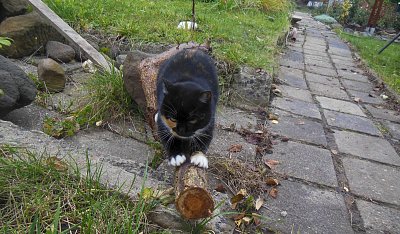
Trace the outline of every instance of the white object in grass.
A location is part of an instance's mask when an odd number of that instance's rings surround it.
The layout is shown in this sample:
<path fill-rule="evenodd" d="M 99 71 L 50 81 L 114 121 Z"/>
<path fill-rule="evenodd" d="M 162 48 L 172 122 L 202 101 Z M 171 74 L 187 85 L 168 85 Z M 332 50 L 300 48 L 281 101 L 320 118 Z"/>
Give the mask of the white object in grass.
<path fill-rule="evenodd" d="M 179 23 L 177 28 L 180 29 L 192 30 L 193 28 L 193 22 L 189 21 L 182 21 Z M 197 29 L 198 26 L 197 23 L 194 23 L 194 29 Z"/>

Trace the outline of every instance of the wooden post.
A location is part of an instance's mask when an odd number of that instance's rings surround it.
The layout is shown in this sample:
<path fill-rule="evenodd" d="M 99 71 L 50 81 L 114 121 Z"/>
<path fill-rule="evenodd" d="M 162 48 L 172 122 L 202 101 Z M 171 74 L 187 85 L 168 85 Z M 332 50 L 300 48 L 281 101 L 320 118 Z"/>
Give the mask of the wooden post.
<path fill-rule="evenodd" d="M 107 71 L 111 71 L 112 65 L 95 49 L 83 38 L 73 29 L 66 23 L 45 4 L 39 0 L 27 0 L 37 11 L 40 15 L 50 22 L 50 24 L 74 46 L 79 48 L 83 53 L 88 58 L 97 65 L 101 67 Z"/>
<path fill-rule="evenodd" d="M 371 28 L 372 27 L 376 27 L 377 23 L 379 20 L 380 19 L 383 2 L 385 0 L 376 0 L 374 4 L 371 12 L 370 15 L 367 26 Z"/>

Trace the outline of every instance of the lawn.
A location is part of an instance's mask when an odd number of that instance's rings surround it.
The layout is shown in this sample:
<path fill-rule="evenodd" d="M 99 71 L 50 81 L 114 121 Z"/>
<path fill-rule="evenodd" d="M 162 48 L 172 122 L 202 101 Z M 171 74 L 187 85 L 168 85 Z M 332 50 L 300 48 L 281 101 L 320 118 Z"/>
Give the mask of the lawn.
<path fill-rule="evenodd" d="M 394 43 L 388 47 L 385 51 L 380 54 L 378 52 L 387 42 L 372 38 L 366 37 L 359 37 L 351 35 L 344 33 L 338 33 L 341 37 L 352 44 L 358 50 L 360 55 L 370 68 L 371 68 L 395 91 L 400 94 L 400 46 L 398 43 Z"/>
<path fill-rule="evenodd" d="M 182 20 L 191 20 L 192 0 L 164 0 L 160 1 L 150 0 L 45 0 L 49 7 L 75 28 L 83 30 L 94 29 L 107 33 L 126 36 L 136 43 L 152 43 L 173 44 L 191 41 L 203 43 L 207 38 L 211 39 L 215 55 L 219 59 L 237 64 L 245 64 L 255 67 L 259 67 L 271 71 L 276 64 L 275 55 L 278 50 L 277 41 L 289 26 L 288 14 L 290 6 L 288 2 L 280 0 L 229 0 L 225 1 L 213 0 L 196 1 L 196 21 L 199 25 L 199 30 L 193 32 L 177 29 L 178 23 Z M 266 4 L 267 8 L 262 8 L 254 5 L 261 2 Z"/>

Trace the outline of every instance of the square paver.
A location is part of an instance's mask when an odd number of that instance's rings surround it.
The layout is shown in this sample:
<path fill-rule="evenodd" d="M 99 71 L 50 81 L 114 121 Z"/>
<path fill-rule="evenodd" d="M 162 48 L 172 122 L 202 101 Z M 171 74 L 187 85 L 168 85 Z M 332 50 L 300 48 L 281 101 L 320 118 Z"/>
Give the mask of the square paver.
<path fill-rule="evenodd" d="M 339 100 L 320 96 L 315 97 L 320 104 L 322 108 L 350 114 L 362 116 L 366 117 L 366 116 L 362 111 L 359 106 L 353 103 Z"/>
<path fill-rule="evenodd" d="M 324 114 L 326 118 L 329 125 L 352 130 L 360 132 L 378 136 L 382 136 L 382 135 L 378 129 L 374 124 L 372 121 L 367 118 L 362 117 L 354 115 L 337 112 L 336 111 L 324 110 Z"/>
<path fill-rule="evenodd" d="M 349 183 L 350 191 L 358 195 L 377 200 L 393 204 L 400 205 L 400 179 L 400 171 L 397 169 L 389 166 L 358 159 L 345 157 L 347 158 L 343 158 L 343 164 Z"/>
<path fill-rule="evenodd" d="M 240 128 L 251 129 L 255 129 L 257 124 L 257 119 L 255 114 L 249 112 L 234 108 L 223 106 L 219 106 L 217 110 L 216 123 L 217 126 L 221 128 L 229 128 L 234 125 L 236 129 L 242 129 Z"/>
<path fill-rule="evenodd" d="M 330 61 L 328 57 L 329 56 L 314 55 L 307 54 L 303 55 L 305 56 L 305 61 L 309 62 L 312 61 L 320 61 L 324 62 L 329 63 Z"/>
<path fill-rule="evenodd" d="M 304 69 L 304 64 L 303 62 L 299 62 L 286 59 L 281 59 L 280 61 L 280 65 L 283 66 L 290 68 L 300 69 Z"/>
<path fill-rule="evenodd" d="M 325 45 L 316 45 L 318 44 L 312 45 L 308 44 L 303 46 L 305 52 L 306 51 L 326 51 L 326 49 L 327 49 Z"/>
<path fill-rule="evenodd" d="M 277 87 L 282 93 L 283 97 L 287 97 L 296 99 L 301 100 L 307 102 L 314 103 L 313 98 L 312 100 L 311 92 L 307 90 L 294 87 L 285 85 L 278 85 Z"/>
<path fill-rule="evenodd" d="M 374 137 L 346 131 L 335 131 L 334 136 L 337 145 L 340 152 L 345 153 L 380 162 L 396 165 L 400 166 L 400 158 L 393 147 L 391 146 L 389 142 L 382 138 Z"/>
<path fill-rule="evenodd" d="M 357 207 L 360 212 L 367 233 L 397 233 L 400 229 L 400 211 L 396 209 L 385 207 L 374 203 L 361 200 L 356 200 Z"/>
<path fill-rule="evenodd" d="M 373 92 L 369 93 L 358 91 L 352 90 L 348 90 L 352 97 L 360 98 L 362 103 L 376 104 L 380 104 L 384 103 L 384 101 L 381 97 L 374 94 Z"/>
<path fill-rule="evenodd" d="M 355 80 L 353 81 L 364 82 L 369 83 L 369 80 L 367 76 L 356 73 L 349 72 L 347 71 L 342 71 L 342 69 L 339 73 L 339 77 L 342 77 L 344 79 Z"/>
<path fill-rule="evenodd" d="M 302 52 L 295 51 L 291 50 L 287 50 L 289 51 L 286 51 L 284 55 L 282 57 L 283 60 L 289 60 L 291 61 L 303 63 L 304 61 L 304 56 Z"/>
<path fill-rule="evenodd" d="M 308 66 L 307 69 L 308 72 L 324 75 L 329 76 L 336 77 L 337 75 L 336 71 L 333 69 L 321 67 L 313 66 Z"/>
<path fill-rule="evenodd" d="M 332 86 L 340 87 L 341 85 L 338 79 L 338 78 L 327 76 L 317 74 L 306 72 L 305 71 L 305 76 L 307 81 L 312 82 L 319 83 Z"/>
<path fill-rule="evenodd" d="M 294 99 L 285 98 L 281 98 L 275 97 L 271 104 L 271 105 L 283 110 L 285 110 L 295 114 L 301 115 L 313 118 L 321 119 L 320 113 L 318 108 L 316 104 L 302 101 Z"/>
<path fill-rule="evenodd" d="M 315 121 L 309 120 L 303 117 L 286 112 L 278 110 L 274 110 L 273 113 L 279 116 L 278 123 L 274 124 L 269 121 L 269 126 L 272 131 L 278 133 L 279 135 L 289 137 L 287 138 L 303 141 L 320 145 L 326 146 L 327 144 L 324 131 L 322 124 Z"/>
<path fill-rule="evenodd" d="M 348 66 L 354 66 L 355 68 L 356 64 L 351 60 L 344 60 L 338 57 L 332 56 L 331 55 L 332 62 L 336 65 L 338 64 Z"/>
<path fill-rule="evenodd" d="M 254 160 L 256 153 L 256 145 L 250 144 L 245 141 L 242 136 L 237 133 L 229 131 L 225 131 L 217 128 L 214 132 L 214 136 L 209 148 L 206 154 L 212 156 L 229 157 L 238 158 L 244 161 L 250 161 Z M 229 152 L 229 148 L 234 144 L 238 144 L 242 145 L 242 151 L 234 153 Z"/>
<path fill-rule="evenodd" d="M 330 97 L 335 98 L 346 100 L 349 100 L 347 93 L 343 90 L 336 86 L 325 85 L 325 84 L 309 82 L 309 86 L 311 91 L 315 94 L 322 96 Z"/>
<path fill-rule="evenodd" d="M 325 58 L 327 60 L 329 60 L 328 55 L 325 50 L 316 50 L 304 49 L 304 52 L 305 56 L 317 56 Z"/>
<path fill-rule="evenodd" d="M 303 184 L 286 180 L 281 182 L 281 186 L 277 187 L 279 192 L 276 199 L 269 197 L 266 198 L 266 208 L 261 208 L 260 212 L 264 217 L 268 217 L 265 224 L 280 233 L 344 233 L 349 234 L 353 233 L 350 222 L 350 218 L 345 205 L 343 197 L 338 193 L 320 189 Z M 281 212 L 287 212 L 287 216 L 282 217 Z"/>
<path fill-rule="evenodd" d="M 328 53 L 329 53 L 333 55 L 345 56 L 349 56 L 351 59 L 351 51 L 349 49 L 333 48 L 329 48 Z"/>
<path fill-rule="evenodd" d="M 335 54 L 332 54 L 331 57 L 332 59 L 341 61 L 343 65 L 343 62 L 352 62 L 355 60 L 350 56 L 343 56 Z"/>
<path fill-rule="evenodd" d="M 382 119 L 389 120 L 395 122 L 400 123 L 400 113 L 396 112 L 396 111 L 385 109 L 382 107 L 381 107 L 378 105 L 372 106 L 374 105 L 365 105 L 366 109 L 370 112 L 373 117 Z"/>
<path fill-rule="evenodd" d="M 296 87 L 304 89 L 307 89 L 307 85 L 304 78 L 303 73 L 303 71 L 298 69 L 288 68 L 280 66 L 279 77 L 284 83 L 290 86 Z"/>
<path fill-rule="evenodd" d="M 365 72 L 359 68 L 356 67 L 356 64 L 350 63 L 346 64 L 335 64 L 336 67 L 339 75 L 341 74 L 341 71 L 345 71 L 354 73 L 358 73 L 361 74 Z"/>
<path fill-rule="evenodd" d="M 288 142 L 282 142 L 274 146 L 273 154 L 267 154 L 268 158 L 280 161 L 274 170 L 279 173 L 321 184 L 333 187 L 337 186 L 336 174 L 333 165 L 331 154 L 329 150 L 319 148 L 317 147 L 290 141 Z"/>
<path fill-rule="evenodd" d="M 345 88 L 347 89 L 359 91 L 365 92 L 369 92 L 372 91 L 373 87 L 374 87 L 371 83 L 367 82 L 360 82 L 352 80 L 343 79 L 342 82 Z"/>
<path fill-rule="evenodd" d="M 322 60 L 311 60 L 307 58 L 305 61 L 306 67 L 308 70 L 308 67 L 312 66 L 316 66 L 328 68 L 333 69 L 333 65 L 330 62 Z"/>

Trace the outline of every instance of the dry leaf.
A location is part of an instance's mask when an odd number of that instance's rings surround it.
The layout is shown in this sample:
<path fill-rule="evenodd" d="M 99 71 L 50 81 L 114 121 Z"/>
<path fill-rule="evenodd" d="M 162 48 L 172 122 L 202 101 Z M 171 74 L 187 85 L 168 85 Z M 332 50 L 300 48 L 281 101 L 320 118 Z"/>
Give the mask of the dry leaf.
<path fill-rule="evenodd" d="M 264 203 L 264 199 L 260 197 L 256 200 L 255 209 L 258 210 L 262 207 L 262 206 Z"/>
<path fill-rule="evenodd" d="M 281 141 L 284 142 L 288 142 L 289 140 L 289 138 L 284 136 L 284 137 L 281 138 Z"/>
<path fill-rule="evenodd" d="M 46 163 L 51 166 L 52 166 L 58 171 L 64 171 L 68 170 L 68 165 L 60 159 L 54 156 L 52 157 L 50 157 L 46 159 Z"/>
<path fill-rule="evenodd" d="M 347 192 L 349 192 L 349 189 L 346 187 L 344 187 L 344 190 Z"/>
<path fill-rule="evenodd" d="M 245 216 L 247 217 L 243 217 L 242 219 L 245 223 L 246 225 L 250 224 L 250 223 L 252 219 L 252 218 Z"/>
<path fill-rule="evenodd" d="M 220 185 L 219 183 L 215 189 L 217 192 L 224 193 L 226 192 L 226 189 L 223 184 L 220 183 Z"/>
<path fill-rule="evenodd" d="M 275 120 L 270 121 L 274 124 L 278 124 L 279 122 L 276 120 Z"/>
<path fill-rule="evenodd" d="M 278 120 L 278 116 L 274 114 L 270 113 L 268 115 L 268 119 L 271 120 Z"/>
<path fill-rule="evenodd" d="M 243 200 L 244 199 L 244 195 L 242 194 L 238 194 L 234 196 L 230 199 L 232 205 L 237 203 Z"/>
<path fill-rule="evenodd" d="M 228 150 L 229 152 L 233 153 L 237 153 L 241 151 L 242 149 L 242 145 L 240 144 L 233 144 L 233 146 L 232 144 Z"/>
<path fill-rule="evenodd" d="M 357 97 L 355 97 L 354 100 L 356 103 L 360 103 L 361 99 Z"/>
<path fill-rule="evenodd" d="M 241 223 L 242 223 L 242 219 L 235 221 L 236 226 L 239 227 L 240 227 Z"/>
<path fill-rule="evenodd" d="M 338 153 L 338 151 L 333 149 L 331 150 L 332 154 L 337 155 Z"/>
<path fill-rule="evenodd" d="M 243 212 L 244 213 L 240 213 L 232 218 L 235 220 L 236 222 L 236 220 L 240 220 L 245 217 L 245 213 Z"/>
<path fill-rule="evenodd" d="M 270 159 L 267 159 L 265 162 L 265 164 L 268 168 L 272 170 L 278 163 L 279 165 L 279 161 Z"/>
<path fill-rule="evenodd" d="M 260 130 L 255 131 L 256 134 L 263 134 L 264 132 Z"/>
<path fill-rule="evenodd" d="M 257 226 L 261 224 L 260 215 L 256 214 L 257 213 L 252 213 L 253 221 L 254 219 L 254 224 Z"/>
<path fill-rule="evenodd" d="M 279 181 L 277 179 L 269 177 L 269 178 L 266 179 L 266 184 L 272 186 L 274 186 L 279 185 Z"/>
<path fill-rule="evenodd" d="M 269 193 L 269 194 L 272 198 L 276 198 L 278 194 L 278 190 L 276 188 L 272 188 Z"/>
<path fill-rule="evenodd" d="M 296 124 L 300 125 L 304 125 L 306 123 L 304 121 L 300 121 Z"/>

